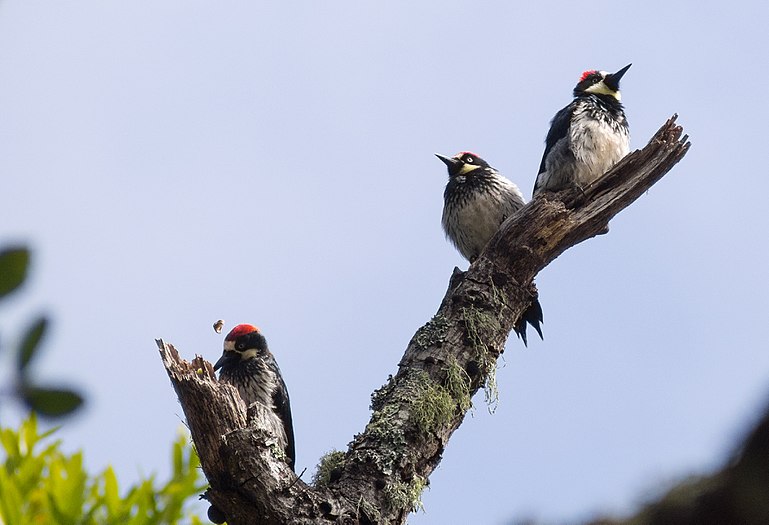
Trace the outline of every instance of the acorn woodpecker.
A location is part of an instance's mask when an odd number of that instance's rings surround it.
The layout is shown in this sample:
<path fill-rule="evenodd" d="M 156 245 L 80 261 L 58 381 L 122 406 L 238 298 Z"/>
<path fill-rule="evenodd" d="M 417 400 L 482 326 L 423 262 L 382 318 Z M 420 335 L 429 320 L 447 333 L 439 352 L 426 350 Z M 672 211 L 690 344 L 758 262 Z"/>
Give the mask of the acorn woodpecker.
<path fill-rule="evenodd" d="M 449 179 L 444 192 L 444 205 L 442 219 L 442 225 L 447 238 L 451 241 L 463 257 L 472 263 L 477 257 L 505 220 L 521 208 L 526 203 L 518 187 L 480 157 L 470 152 L 462 152 L 452 157 L 435 154 L 448 168 Z M 530 323 L 542 339 L 541 323 L 543 319 L 541 306 L 537 298 L 531 306 L 516 323 L 514 330 L 527 346 L 526 322 Z"/>
<path fill-rule="evenodd" d="M 214 370 L 221 369 L 218 379 L 235 387 L 247 406 L 253 403 L 260 403 L 270 410 L 269 424 L 274 435 L 278 437 L 280 447 L 284 449 L 287 460 L 293 471 L 295 466 L 295 446 L 291 412 L 288 392 L 275 358 L 269 350 L 265 338 L 257 327 L 246 324 L 240 324 L 232 329 L 225 338 L 223 354 L 214 366 Z"/>
<path fill-rule="evenodd" d="M 559 191 L 573 186 L 584 188 L 600 177 L 629 152 L 629 130 L 621 100 L 619 86 L 620 80 L 632 64 L 629 64 L 615 73 L 591 70 L 584 72 L 574 90 L 574 100 L 554 116 L 546 140 L 546 145 L 533 192 L 534 196 L 543 191 Z"/>

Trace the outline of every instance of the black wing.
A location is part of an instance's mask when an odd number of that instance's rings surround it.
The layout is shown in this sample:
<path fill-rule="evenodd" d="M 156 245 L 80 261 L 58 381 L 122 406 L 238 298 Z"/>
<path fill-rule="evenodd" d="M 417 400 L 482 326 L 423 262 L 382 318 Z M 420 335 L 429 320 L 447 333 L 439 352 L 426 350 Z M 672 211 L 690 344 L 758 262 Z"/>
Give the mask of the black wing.
<path fill-rule="evenodd" d="M 295 443 L 290 402 L 288 392 L 282 377 L 278 376 L 280 383 L 280 388 L 275 389 L 273 393 L 273 402 L 283 423 L 287 441 L 285 453 L 289 460 L 289 464 L 292 470 L 295 470 Z"/>
<path fill-rule="evenodd" d="M 568 131 L 574 108 L 574 104 L 570 104 L 558 112 L 552 119 L 550 128 L 545 141 L 546 145 L 539 169 L 538 174 L 545 172 L 545 161 L 551 150 L 557 142 L 567 136 Z"/>

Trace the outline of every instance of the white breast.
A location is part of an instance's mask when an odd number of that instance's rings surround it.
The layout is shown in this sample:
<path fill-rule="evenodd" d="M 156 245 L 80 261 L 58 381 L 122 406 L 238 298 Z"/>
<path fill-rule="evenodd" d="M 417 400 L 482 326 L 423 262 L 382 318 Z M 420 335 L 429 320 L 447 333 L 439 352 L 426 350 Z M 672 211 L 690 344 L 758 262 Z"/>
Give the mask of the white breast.
<path fill-rule="evenodd" d="M 625 128 L 614 127 L 607 120 L 592 118 L 587 108 L 577 108 L 574 113 L 569 136 L 569 145 L 575 159 L 574 182 L 583 187 L 592 183 L 606 172 L 629 152 L 629 135 Z"/>

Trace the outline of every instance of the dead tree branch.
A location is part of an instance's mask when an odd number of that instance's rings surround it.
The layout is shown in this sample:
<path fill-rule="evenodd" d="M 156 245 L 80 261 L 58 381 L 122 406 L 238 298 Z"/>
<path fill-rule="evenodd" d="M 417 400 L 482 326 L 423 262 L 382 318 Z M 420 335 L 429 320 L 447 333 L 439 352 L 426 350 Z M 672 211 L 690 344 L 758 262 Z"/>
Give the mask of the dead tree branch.
<path fill-rule="evenodd" d="M 191 363 L 181 360 L 173 347 L 158 340 L 162 359 L 183 408 L 206 475 L 211 485 L 207 497 L 224 513 L 230 524 L 263 523 L 297 523 L 402 524 L 415 507 L 453 432 L 459 427 L 471 405 L 472 395 L 493 380 L 497 360 L 516 321 L 538 295 L 532 280 L 544 267 L 570 247 L 604 231 L 610 219 L 633 202 L 661 178 L 687 153 L 690 144 L 673 118 L 669 119 L 642 150 L 633 152 L 589 188 L 539 196 L 506 221 L 484 251 L 465 273 L 456 271 L 436 315 L 415 334 L 402 357 L 397 374 L 372 395 L 372 417 L 364 431 L 356 436 L 323 487 L 310 487 L 295 476 L 270 445 L 275 442 L 260 423 L 260 408 L 253 406 L 248 411 L 233 388 L 217 382 L 210 364 L 198 356 Z"/>

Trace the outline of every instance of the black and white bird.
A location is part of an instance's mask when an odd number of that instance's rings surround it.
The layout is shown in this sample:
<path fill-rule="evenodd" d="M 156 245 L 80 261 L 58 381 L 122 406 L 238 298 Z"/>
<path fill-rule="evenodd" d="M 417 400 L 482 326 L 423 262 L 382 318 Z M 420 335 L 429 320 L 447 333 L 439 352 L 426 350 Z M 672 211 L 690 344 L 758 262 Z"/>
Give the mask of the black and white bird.
<path fill-rule="evenodd" d="M 631 65 L 631 63 L 615 73 L 591 70 L 585 71 L 573 91 L 574 100 L 554 116 L 546 140 L 546 145 L 533 191 L 534 196 L 543 191 L 558 191 L 572 187 L 584 188 L 599 178 L 629 152 L 629 128 L 622 104 L 619 86 L 621 79 Z"/>
<path fill-rule="evenodd" d="M 295 466 L 295 444 L 289 395 L 276 360 L 268 348 L 266 340 L 257 327 L 247 324 L 240 324 L 232 329 L 224 340 L 223 354 L 214 366 L 214 370 L 221 369 L 219 380 L 235 386 L 247 407 L 253 403 L 259 403 L 268 409 L 268 422 L 271 433 L 278 437 L 278 446 L 285 452 L 286 460 L 293 471 Z"/>
<path fill-rule="evenodd" d="M 452 157 L 437 154 L 435 155 L 447 165 L 449 177 L 444 193 L 444 205 L 442 217 L 442 225 L 446 236 L 463 256 L 472 263 L 476 259 L 503 222 L 521 208 L 526 203 L 518 187 L 476 154 L 469 152 L 462 152 Z M 518 336 L 527 344 L 526 323 L 531 324 L 541 337 L 542 308 L 536 298 L 533 304 L 516 324 L 514 328 Z"/>

